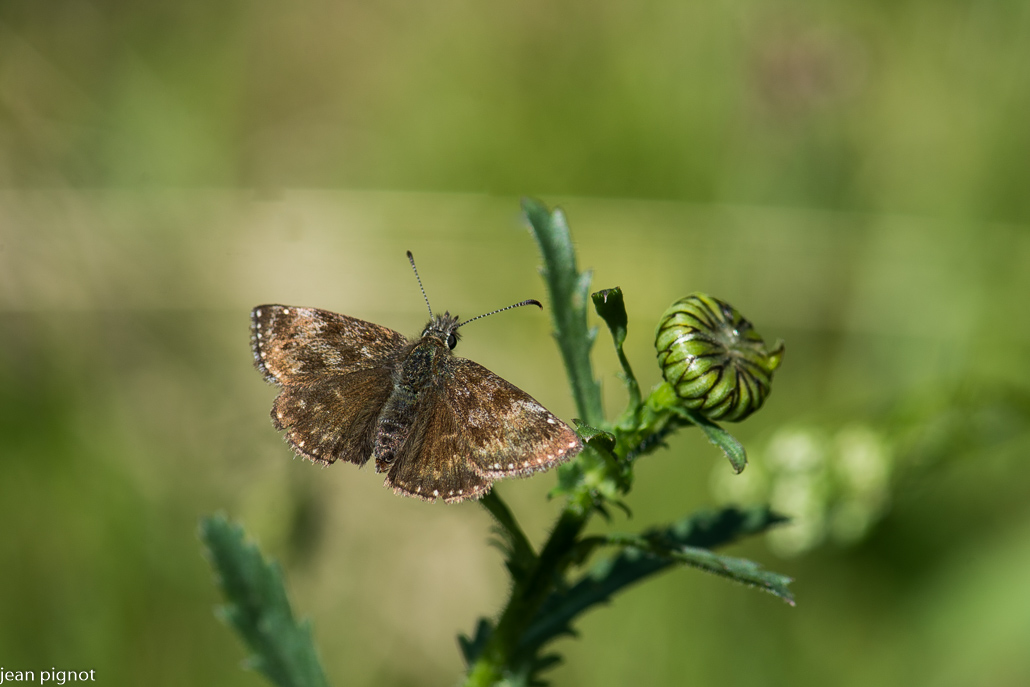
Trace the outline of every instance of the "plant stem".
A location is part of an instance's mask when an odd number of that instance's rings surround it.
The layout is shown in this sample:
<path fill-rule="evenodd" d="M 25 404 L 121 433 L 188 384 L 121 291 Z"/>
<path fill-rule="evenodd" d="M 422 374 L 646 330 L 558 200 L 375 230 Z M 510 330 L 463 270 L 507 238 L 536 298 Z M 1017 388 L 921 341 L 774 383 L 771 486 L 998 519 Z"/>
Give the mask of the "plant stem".
<path fill-rule="evenodd" d="M 604 421 L 599 383 L 593 377 L 590 352 L 595 333 L 587 327 L 586 312 L 590 274 L 578 272 L 568 224 L 561 209 L 550 210 L 538 201 L 526 198 L 521 204 L 540 249 L 544 264 L 542 272 L 550 294 L 555 337 L 561 351 L 578 411 L 587 424 L 600 426 Z M 513 585 L 510 598 L 482 652 L 470 669 L 466 683 L 470 687 L 486 687 L 499 681 L 517 665 L 519 644 L 540 608 L 570 565 L 572 551 L 593 510 L 591 495 L 584 489 L 569 496 L 560 518 L 526 576 Z M 490 502 L 485 505 L 503 526 L 511 516 L 503 511 L 498 504 Z"/>
<path fill-rule="evenodd" d="M 573 508 L 570 504 L 564 511 L 540 554 L 537 563 L 524 584 L 513 587 L 512 594 L 507 605 L 482 653 L 471 668 L 466 683 L 466 687 L 487 687 L 500 681 L 514 664 L 519 643 L 540 607 L 553 589 L 555 580 L 562 576 L 570 561 L 569 555 L 577 538 L 582 531 L 589 517 L 590 510 Z"/>

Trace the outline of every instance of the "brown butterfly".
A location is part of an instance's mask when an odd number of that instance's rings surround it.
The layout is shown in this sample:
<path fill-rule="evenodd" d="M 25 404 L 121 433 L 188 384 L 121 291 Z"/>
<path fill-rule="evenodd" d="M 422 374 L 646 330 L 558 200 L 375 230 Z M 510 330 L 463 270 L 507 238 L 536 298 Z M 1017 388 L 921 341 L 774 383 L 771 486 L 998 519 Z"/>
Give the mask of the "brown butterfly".
<path fill-rule="evenodd" d="M 451 314 L 433 315 L 419 337 L 411 340 L 388 328 L 321 309 L 262 304 L 251 312 L 252 345 L 256 366 L 268 381 L 283 388 L 274 402 L 271 414 L 275 428 L 286 431 L 285 438 L 297 454 L 326 465 L 341 459 L 361 466 L 374 457 L 377 472 L 387 472 L 385 484 L 401 495 L 450 502 L 479 498 L 490 489 L 494 480 L 546 470 L 575 456 L 583 447 L 576 433 L 528 394 L 478 364 L 451 354 L 459 338 L 457 329 L 476 319 L 519 306 L 541 303 L 531 299 L 463 322 Z M 410 250 L 407 258 L 416 269 Z"/>

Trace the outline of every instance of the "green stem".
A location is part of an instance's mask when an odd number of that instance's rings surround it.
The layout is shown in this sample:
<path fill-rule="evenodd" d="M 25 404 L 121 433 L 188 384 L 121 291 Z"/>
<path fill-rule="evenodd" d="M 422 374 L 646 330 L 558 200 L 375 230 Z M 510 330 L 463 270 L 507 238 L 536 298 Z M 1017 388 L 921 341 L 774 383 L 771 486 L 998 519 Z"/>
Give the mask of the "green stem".
<path fill-rule="evenodd" d="M 555 335 L 561 352 L 579 414 L 589 425 L 600 426 L 604 421 L 599 383 L 593 377 L 590 350 L 596 333 L 587 327 L 586 312 L 590 274 L 577 272 L 574 250 L 568 226 L 561 209 L 550 210 L 539 201 L 524 199 L 522 205 L 541 252 L 544 265 L 542 272 L 549 291 Z M 467 687 L 486 687 L 496 683 L 513 670 L 520 657 L 516 654 L 521 641 L 540 608 L 568 568 L 578 538 L 593 512 L 591 495 L 581 490 L 570 496 L 553 531 L 524 577 L 513 585 L 510 598 L 482 652 L 471 667 L 466 682 Z M 507 508 L 499 509 L 498 502 L 488 501 L 484 504 L 505 529 L 514 520 Z"/>
<path fill-rule="evenodd" d="M 465 685 L 469 687 L 487 687 L 500 681 L 511 668 L 517 658 L 516 649 L 543 603 L 554 588 L 556 580 L 563 575 L 570 562 L 570 554 L 589 517 L 590 510 L 566 507 L 525 583 L 514 587 L 510 599 L 482 653 L 470 669 Z"/>

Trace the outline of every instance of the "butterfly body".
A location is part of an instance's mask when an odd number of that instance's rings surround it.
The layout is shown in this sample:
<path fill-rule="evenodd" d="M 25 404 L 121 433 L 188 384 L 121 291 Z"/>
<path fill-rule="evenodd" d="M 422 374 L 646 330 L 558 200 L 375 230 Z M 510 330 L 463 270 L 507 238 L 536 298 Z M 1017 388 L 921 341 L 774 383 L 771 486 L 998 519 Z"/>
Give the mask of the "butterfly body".
<path fill-rule="evenodd" d="M 452 355 L 449 349 L 436 334 L 425 334 L 406 353 L 399 356 L 393 371 L 393 388 L 377 420 L 375 447 L 373 452 L 377 472 L 385 472 L 394 461 L 397 452 L 409 435 L 418 410 L 419 393 L 433 386 L 440 387 L 446 383 L 446 366 L 443 357 Z"/>
<path fill-rule="evenodd" d="M 498 478 L 526 475 L 555 466 L 577 454 L 583 447 L 575 433 L 528 394 L 474 362 L 456 356 L 451 352 L 458 340 L 458 318 L 446 314 L 432 317 L 418 339 L 408 339 L 388 328 L 325 310 L 265 304 L 252 310 L 252 345 L 256 365 L 268 380 L 282 388 L 272 407 L 273 422 L 297 454 L 326 465 L 341 460 L 361 465 L 374 457 L 377 472 L 386 472 L 386 484 L 402 495 L 452 502 L 483 496 Z"/>

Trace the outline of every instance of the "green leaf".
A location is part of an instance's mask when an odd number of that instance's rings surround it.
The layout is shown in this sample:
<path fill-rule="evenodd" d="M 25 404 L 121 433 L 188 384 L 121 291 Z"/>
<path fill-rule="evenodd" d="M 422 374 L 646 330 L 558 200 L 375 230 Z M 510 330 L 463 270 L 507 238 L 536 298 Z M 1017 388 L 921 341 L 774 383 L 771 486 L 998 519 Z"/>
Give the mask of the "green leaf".
<path fill-rule="evenodd" d="M 612 433 L 596 428 L 577 419 L 573 419 L 576 429 L 578 435 L 582 438 L 583 442 L 595 448 L 609 453 L 614 450 L 616 443 L 616 438 Z"/>
<path fill-rule="evenodd" d="M 660 556 L 666 556 L 673 560 L 735 581 L 745 585 L 761 589 L 773 594 L 793 606 L 795 602 L 792 594 L 787 587 L 793 578 L 776 573 L 764 570 L 756 563 L 750 560 L 719 555 L 707 549 L 685 546 L 666 550 L 659 547 L 649 551 Z"/>
<path fill-rule="evenodd" d="M 324 687 L 328 685 L 312 640 L 310 623 L 295 620 L 283 583 L 281 570 L 275 562 L 265 561 L 255 544 L 245 542 L 243 526 L 230 523 L 222 514 L 201 519 L 200 535 L 226 601 L 220 612 L 221 618 L 235 629 L 252 652 L 247 662 L 249 666 L 265 675 L 271 682 L 282 687 Z"/>
<path fill-rule="evenodd" d="M 578 463 L 580 482 L 595 494 L 600 496 L 595 505 L 603 515 L 605 511 L 601 500 L 611 500 L 617 492 L 625 493 L 630 490 L 632 483 L 632 468 L 628 461 L 621 460 L 616 453 L 617 439 L 615 435 L 609 432 L 595 428 L 578 420 L 574 420 L 578 432 L 586 447 L 594 453 L 599 460 L 593 460 L 590 455 L 584 456 Z M 625 505 L 620 503 L 618 506 L 625 509 Z"/>
<path fill-rule="evenodd" d="M 536 564 L 537 556 L 531 544 L 508 507 L 496 492 L 492 490 L 480 499 L 480 504 L 486 508 L 495 519 L 497 526 L 494 531 L 501 536 L 501 548 L 506 558 L 505 562 L 516 584 L 523 582 L 527 574 Z"/>
<path fill-rule="evenodd" d="M 617 555 L 602 560 L 590 571 L 569 587 L 553 592 L 542 606 L 522 640 L 520 650 L 526 652 L 537 650 L 547 642 L 559 636 L 574 633 L 571 624 L 581 614 L 595 605 L 609 602 L 614 594 L 677 563 L 695 564 L 703 569 L 724 567 L 741 574 L 744 584 L 753 583 L 745 576 L 755 573 L 737 559 L 703 560 L 694 551 L 727 545 L 743 537 L 760 533 L 786 520 L 765 507 L 744 510 L 729 508 L 714 512 L 706 511 L 695 514 L 665 528 L 650 530 L 634 540 L 644 542 L 644 548 L 626 545 Z M 793 605 L 793 599 L 785 589 L 788 578 L 778 577 L 755 579 L 754 584 L 774 593 L 786 592 L 783 598 Z M 604 537 L 594 537 L 583 541 L 582 546 L 587 549 L 610 542 Z M 666 553 L 650 550 L 658 541 Z M 679 551 L 677 555 L 668 555 L 668 551 Z"/>
<path fill-rule="evenodd" d="M 493 626 L 489 619 L 484 618 L 480 618 L 477 624 L 474 636 L 470 637 L 464 634 L 459 634 L 458 638 L 459 646 L 461 650 L 467 666 L 471 666 L 479 656 L 489 639 L 493 631 Z"/>
<path fill-rule="evenodd" d="M 639 413 L 641 406 L 641 394 L 639 385 L 623 349 L 624 342 L 627 336 L 628 320 L 622 290 L 618 287 L 597 292 L 591 295 L 595 309 L 608 326 L 611 333 L 618 358 L 623 370 L 623 378 L 629 398 L 628 407 L 624 415 L 624 422 L 633 423 Z"/>
<path fill-rule="evenodd" d="M 549 291 L 555 335 L 561 351 L 579 414 L 590 424 L 599 425 L 604 421 L 599 383 L 594 379 L 590 357 L 590 350 L 595 334 L 587 327 L 586 310 L 587 295 L 589 290 L 590 272 L 579 274 L 568 225 L 561 209 L 550 210 L 538 200 L 525 198 L 521 204 L 539 246 L 544 263 L 542 272 Z"/>
<path fill-rule="evenodd" d="M 738 474 L 743 471 L 747 463 L 747 456 L 744 447 L 734 436 L 717 424 L 694 411 L 688 410 L 682 410 L 686 417 L 703 431 L 710 442 L 719 447 L 729 460 L 734 470 Z"/>

